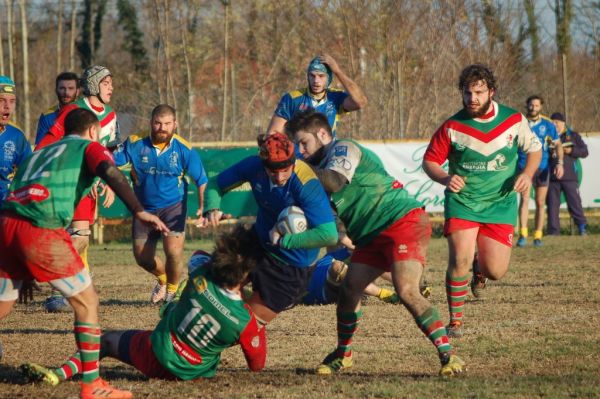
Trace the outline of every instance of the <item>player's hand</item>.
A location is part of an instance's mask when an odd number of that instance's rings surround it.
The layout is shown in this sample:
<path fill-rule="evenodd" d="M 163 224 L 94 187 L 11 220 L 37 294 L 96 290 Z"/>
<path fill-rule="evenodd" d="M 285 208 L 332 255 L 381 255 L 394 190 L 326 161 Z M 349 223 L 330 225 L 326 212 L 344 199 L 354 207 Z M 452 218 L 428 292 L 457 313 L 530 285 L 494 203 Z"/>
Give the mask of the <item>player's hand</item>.
<path fill-rule="evenodd" d="M 161 231 L 165 235 L 170 232 L 170 229 L 155 215 L 149 213 L 145 211 L 142 211 L 135 214 L 136 218 L 145 224 L 151 226 L 156 230 Z"/>
<path fill-rule="evenodd" d="M 352 241 L 348 236 L 346 233 L 340 233 L 339 236 L 339 244 L 343 245 L 345 247 L 350 250 L 354 250 L 356 248 L 355 247 Z"/>
<path fill-rule="evenodd" d="M 115 194 L 113 190 L 106 184 L 101 183 L 100 188 L 101 186 L 102 190 L 99 195 L 102 196 L 104 195 L 104 200 L 102 204 L 103 207 L 108 208 L 114 203 L 115 199 Z"/>
<path fill-rule="evenodd" d="M 334 74 L 337 74 L 340 69 L 339 65 L 338 64 L 332 56 L 328 54 L 322 54 L 324 55 L 320 55 L 317 57 L 321 63 L 326 64 L 331 69 Z"/>
<path fill-rule="evenodd" d="M 269 237 L 270 243 L 274 245 L 274 246 L 278 246 L 279 244 L 279 242 L 282 236 L 279 232 L 276 225 L 269 231 Z"/>
<path fill-rule="evenodd" d="M 99 181 L 98 183 L 93 184 L 90 190 L 89 195 L 89 196 L 95 200 L 99 197 L 98 188 Z"/>
<path fill-rule="evenodd" d="M 462 176 L 456 175 L 449 175 L 447 179 L 446 180 L 446 187 L 452 191 L 452 192 L 457 193 L 459 192 L 465 187 L 467 178 Z"/>
<path fill-rule="evenodd" d="M 208 211 L 205 217 L 205 222 L 204 226 L 216 227 L 218 226 L 223 215 L 223 212 L 219 209 L 213 209 L 209 211 Z"/>
<path fill-rule="evenodd" d="M 35 280 L 24 280 L 19 291 L 18 303 L 26 304 L 30 301 L 33 301 L 33 296 L 34 290 L 40 292 L 41 289 Z"/>
<path fill-rule="evenodd" d="M 564 175 L 564 166 L 561 164 L 557 164 L 554 170 L 554 173 L 557 179 L 560 180 Z"/>
<path fill-rule="evenodd" d="M 195 226 L 201 228 L 206 226 L 207 224 L 206 218 L 203 217 L 203 212 L 202 208 L 199 208 L 196 213 L 197 220 L 193 222 Z"/>
<path fill-rule="evenodd" d="M 514 191 L 521 193 L 527 194 L 530 191 L 532 183 L 532 180 L 530 176 L 524 173 L 521 173 L 517 178 L 514 185 Z"/>

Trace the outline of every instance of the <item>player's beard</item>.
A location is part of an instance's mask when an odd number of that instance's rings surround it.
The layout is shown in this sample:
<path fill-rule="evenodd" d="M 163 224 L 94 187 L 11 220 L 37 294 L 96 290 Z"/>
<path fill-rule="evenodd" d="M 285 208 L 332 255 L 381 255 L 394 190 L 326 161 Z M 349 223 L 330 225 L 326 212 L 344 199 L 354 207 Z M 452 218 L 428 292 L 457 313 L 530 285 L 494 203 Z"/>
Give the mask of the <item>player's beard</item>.
<path fill-rule="evenodd" d="M 326 150 L 326 146 L 321 143 L 320 144 L 320 148 L 314 152 L 311 156 L 305 159 L 309 164 L 317 167 L 325 155 Z"/>
<path fill-rule="evenodd" d="M 527 114 L 527 118 L 530 119 L 537 119 L 540 114 L 540 113 L 538 110 L 537 112 L 533 110 L 528 110 Z"/>
<path fill-rule="evenodd" d="M 492 97 L 488 97 L 488 100 L 478 109 L 473 111 L 468 108 L 468 103 L 467 105 L 463 99 L 463 104 L 464 108 L 468 115 L 472 118 L 479 118 L 485 115 L 490 107 L 492 101 Z"/>
<path fill-rule="evenodd" d="M 173 135 L 165 131 L 159 130 L 160 131 L 153 132 L 152 135 L 152 142 L 155 144 L 162 144 L 168 142 L 171 138 L 172 136 Z"/>
<path fill-rule="evenodd" d="M 76 100 L 76 96 L 67 96 L 63 97 L 59 97 L 59 102 L 61 106 L 64 106 L 73 102 Z"/>

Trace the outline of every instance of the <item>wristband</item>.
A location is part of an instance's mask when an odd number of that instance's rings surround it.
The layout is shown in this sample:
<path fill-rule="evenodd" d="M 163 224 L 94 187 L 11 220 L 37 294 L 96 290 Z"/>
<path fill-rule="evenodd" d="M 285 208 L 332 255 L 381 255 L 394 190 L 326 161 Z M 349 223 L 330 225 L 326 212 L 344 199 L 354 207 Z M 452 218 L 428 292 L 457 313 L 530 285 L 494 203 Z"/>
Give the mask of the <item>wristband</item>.
<path fill-rule="evenodd" d="M 564 165 L 564 164 L 563 160 L 558 160 L 557 163 L 559 165 Z"/>

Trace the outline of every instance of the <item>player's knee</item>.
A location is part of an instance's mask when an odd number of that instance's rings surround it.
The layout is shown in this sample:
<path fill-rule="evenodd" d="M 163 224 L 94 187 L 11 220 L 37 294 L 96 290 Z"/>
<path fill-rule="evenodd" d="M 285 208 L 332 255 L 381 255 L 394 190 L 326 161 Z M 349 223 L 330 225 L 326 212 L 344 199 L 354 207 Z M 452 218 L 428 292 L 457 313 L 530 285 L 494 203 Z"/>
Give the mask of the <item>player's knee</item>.
<path fill-rule="evenodd" d="M 118 354 L 118 350 L 119 342 L 121 336 L 121 332 L 113 331 L 103 332 L 101 339 L 100 358 L 109 357 L 117 358 Z"/>

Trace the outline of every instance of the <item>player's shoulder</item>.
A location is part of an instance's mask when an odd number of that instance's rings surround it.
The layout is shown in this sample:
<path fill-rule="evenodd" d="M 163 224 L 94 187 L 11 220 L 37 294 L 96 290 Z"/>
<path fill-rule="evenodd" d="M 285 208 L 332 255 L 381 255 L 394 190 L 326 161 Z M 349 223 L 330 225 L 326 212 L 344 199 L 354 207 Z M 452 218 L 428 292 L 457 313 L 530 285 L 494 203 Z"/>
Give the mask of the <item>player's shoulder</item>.
<path fill-rule="evenodd" d="M 305 89 L 296 89 L 286 93 L 284 96 L 289 96 L 292 100 L 297 99 L 303 96 L 307 93 L 307 90 Z"/>
<path fill-rule="evenodd" d="M 296 160 L 294 169 L 294 173 L 302 185 L 306 184 L 312 180 L 318 179 L 313 169 L 307 163 L 302 160 Z"/>
<path fill-rule="evenodd" d="M 17 124 L 13 122 L 9 121 L 7 125 L 7 130 L 11 131 L 16 135 L 25 137 L 24 133 L 21 127 Z"/>
<path fill-rule="evenodd" d="M 42 113 L 41 117 L 46 118 L 52 116 L 57 113 L 58 113 L 59 109 L 59 107 L 58 105 L 54 105 Z"/>
<path fill-rule="evenodd" d="M 510 118 L 520 119 L 518 120 L 524 121 L 526 120 L 525 116 L 519 111 L 506 105 L 499 103 L 495 103 L 498 105 L 498 109 L 497 113 L 499 118 L 503 120 Z"/>
<path fill-rule="evenodd" d="M 192 150 L 192 146 L 191 143 L 179 135 L 178 134 L 174 134 L 172 138 L 173 142 L 180 144 L 183 147 L 189 150 Z"/>
<path fill-rule="evenodd" d="M 148 135 L 147 133 L 143 133 L 139 134 L 133 134 L 129 136 L 127 140 L 132 144 L 137 143 L 141 143 L 143 139 L 144 139 L 149 136 Z"/>

